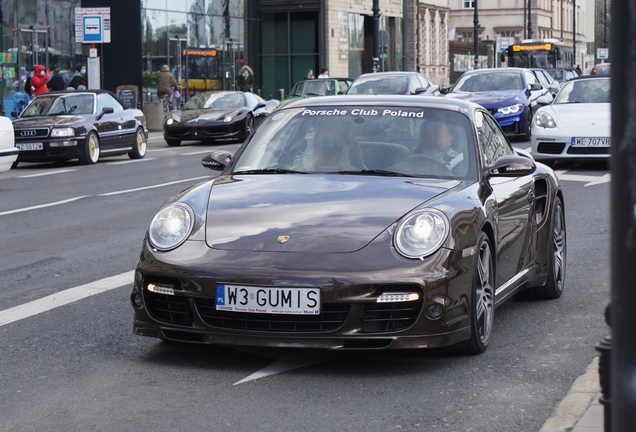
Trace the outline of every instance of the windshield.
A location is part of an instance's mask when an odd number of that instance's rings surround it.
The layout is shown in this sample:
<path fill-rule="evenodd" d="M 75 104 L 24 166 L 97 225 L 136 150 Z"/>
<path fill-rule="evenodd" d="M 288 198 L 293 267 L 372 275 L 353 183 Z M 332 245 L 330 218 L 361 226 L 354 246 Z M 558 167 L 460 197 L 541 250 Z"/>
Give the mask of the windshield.
<path fill-rule="evenodd" d="M 246 173 L 343 173 L 359 175 L 402 176 L 456 178 L 477 178 L 473 136 L 469 120 L 464 115 L 457 112 L 439 109 L 412 108 L 383 106 L 298 108 L 277 111 L 262 124 L 239 156 L 233 168 L 233 174 Z"/>
<path fill-rule="evenodd" d="M 366 77 L 359 77 L 351 86 L 347 93 L 352 94 L 406 94 L 408 80 L 408 76 L 397 76 L 391 77 L 385 76 L 381 77 L 375 76 L 368 76 Z"/>
<path fill-rule="evenodd" d="M 459 80 L 451 92 L 456 93 L 468 93 L 477 92 L 500 91 L 517 91 L 524 90 L 524 84 L 520 72 L 510 72 L 498 71 L 496 72 L 470 74 L 464 74 Z"/>
<path fill-rule="evenodd" d="M 310 81 L 302 81 L 297 83 L 289 96 L 315 96 L 336 95 L 336 87 L 334 81 L 330 80 L 314 80 Z"/>
<path fill-rule="evenodd" d="M 610 79 L 592 79 L 569 81 L 564 84 L 553 103 L 558 104 L 583 103 L 610 103 Z"/>
<path fill-rule="evenodd" d="M 240 92 L 205 92 L 194 95 L 184 106 L 181 110 L 193 110 L 215 108 L 240 108 L 246 106 L 245 96 Z"/>
<path fill-rule="evenodd" d="M 64 115 L 93 114 L 94 106 L 94 95 L 90 94 L 73 94 L 69 95 L 46 95 L 35 98 L 24 111 L 21 117 L 28 117 L 47 116 Z"/>

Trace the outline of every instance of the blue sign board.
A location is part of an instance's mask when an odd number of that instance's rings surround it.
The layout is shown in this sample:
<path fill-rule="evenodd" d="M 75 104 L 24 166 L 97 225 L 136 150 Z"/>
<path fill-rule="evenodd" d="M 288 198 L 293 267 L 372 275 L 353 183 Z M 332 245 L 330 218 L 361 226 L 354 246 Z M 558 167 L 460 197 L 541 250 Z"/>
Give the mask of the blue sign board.
<path fill-rule="evenodd" d="M 84 43 L 103 43 L 103 23 L 101 15 L 86 15 L 81 18 L 83 18 L 82 30 L 83 34 L 83 39 Z"/>

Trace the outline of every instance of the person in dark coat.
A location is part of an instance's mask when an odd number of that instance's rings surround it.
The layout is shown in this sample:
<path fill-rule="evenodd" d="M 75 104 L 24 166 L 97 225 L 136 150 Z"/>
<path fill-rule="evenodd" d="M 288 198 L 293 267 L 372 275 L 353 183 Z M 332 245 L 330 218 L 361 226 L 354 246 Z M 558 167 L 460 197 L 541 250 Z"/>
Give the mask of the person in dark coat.
<path fill-rule="evenodd" d="M 66 89 L 66 85 L 64 81 L 63 77 L 60 73 L 60 68 L 56 68 L 53 72 L 53 75 L 49 81 L 47 85 L 48 85 L 50 91 L 57 91 L 64 90 Z"/>
<path fill-rule="evenodd" d="M 240 91 L 246 92 L 251 90 L 254 84 L 254 73 L 252 69 L 248 65 L 244 65 L 239 71 L 238 80 L 238 86 Z"/>
<path fill-rule="evenodd" d="M 86 75 L 86 66 L 82 64 L 76 65 L 76 69 L 68 86 L 77 90 L 80 85 L 84 86 L 86 89 L 85 73 Z"/>

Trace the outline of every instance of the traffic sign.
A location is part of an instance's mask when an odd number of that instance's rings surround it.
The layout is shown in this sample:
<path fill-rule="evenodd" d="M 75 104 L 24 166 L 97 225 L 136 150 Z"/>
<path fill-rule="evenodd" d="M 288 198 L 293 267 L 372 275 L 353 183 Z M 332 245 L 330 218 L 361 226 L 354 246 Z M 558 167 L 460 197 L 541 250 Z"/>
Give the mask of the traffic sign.
<path fill-rule="evenodd" d="M 77 43 L 110 43 L 111 39 L 111 28 L 110 7 L 103 7 L 85 8 L 75 7 L 75 39 Z"/>
<path fill-rule="evenodd" d="M 597 48 L 597 58 L 603 60 L 609 59 L 608 58 L 609 54 L 609 49 L 607 48 Z"/>

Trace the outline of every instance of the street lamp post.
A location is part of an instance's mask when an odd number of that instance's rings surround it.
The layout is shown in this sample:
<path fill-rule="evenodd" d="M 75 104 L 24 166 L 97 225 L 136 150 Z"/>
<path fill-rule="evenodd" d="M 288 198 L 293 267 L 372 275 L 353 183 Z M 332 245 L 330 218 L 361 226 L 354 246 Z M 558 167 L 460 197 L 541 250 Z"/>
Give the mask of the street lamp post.
<path fill-rule="evenodd" d="M 532 19 L 531 15 L 532 11 L 532 6 L 531 4 L 532 0 L 528 0 L 528 14 L 527 12 L 528 17 L 528 21 L 527 26 L 528 24 L 528 31 L 527 29 L 528 35 L 528 39 L 532 39 L 532 32 L 533 34 L 532 25 Z"/>
<path fill-rule="evenodd" d="M 577 56 L 576 49 L 576 0 L 573 0 L 573 52 L 573 65 L 571 66 L 575 66 L 577 64 L 576 61 Z"/>
<path fill-rule="evenodd" d="M 478 51 L 478 42 L 479 44 L 478 37 L 479 24 L 478 13 L 478 0 L 474 0 L 474 31 L 473 35 L 474 43 L 474 69 L 478 69 L 479 62 Z"/>
<path fill-rule="evenodd" d="M 604 43 L 603 47 L 606 48 L 608 47 L 607 38 L 607 0 L 604 0 L 604 15 L 603 19 L 604 23 L 604 36 L 603 41 L 604 39 Z"/>
<path fill-rule="evenodd" d="M 373 12 L 372 18 L 373 20 L 373 36 L 374 34 L 373 43 L 373 72 L 377 72 L 377 63 L 379 60 L 379 23 L 380 11 L 379 0 L 373 0 L 372 12 Z"/>

